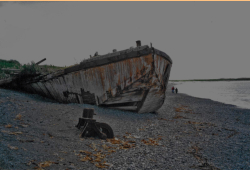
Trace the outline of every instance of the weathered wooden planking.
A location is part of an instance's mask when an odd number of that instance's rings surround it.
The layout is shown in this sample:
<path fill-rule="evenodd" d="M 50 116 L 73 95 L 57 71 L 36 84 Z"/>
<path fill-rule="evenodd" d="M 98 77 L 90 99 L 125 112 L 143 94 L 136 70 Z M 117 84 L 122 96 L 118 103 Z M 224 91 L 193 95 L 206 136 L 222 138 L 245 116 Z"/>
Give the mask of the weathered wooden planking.
<path fill-rule="evenodd" d="M 28 85 L 24 86 L 21 86 L 21 89 L 30 93 L 32 93 L 32 92 Z"/>
<path fill-rule="evenodd" d="M 145 91 L 135 91 L 133 92 L 121 94 L 119 96 L 110 98 L 102 104 L 108 105 L 109 104 L 125 103 L 132 102 L 137 102 L 142 100 L 143 95 Z"/>
<path fill-rule="evenodd" d="M 153 112 L 160 108 L 164 102 L 165 97 L 166 85 L 167 85 L 171 68 L 170 64 L 171 63 L 160 56 L 156 55 L 154 55 L 154 65 L 155 71 L 152 78 L 151 77 L 151 82 L 150 84 L 152 85 L 138 113 Z"/>
<path fill-rule="evenodd" d="M 51 81 L 46 81 L 45 83 L 44 81 L 44 85 L 49 92 L 53 97 L 55 99 L 60 102 L 61 102 L 61 100 L 57 93 L 56 92 L 53 88 L 50 82 Z"/>
<path fill-rule="evenodd" d="M 89 92 L 91 94 L 95 94 L 95 96 L 98 100 L 98 104 L 102 103 L 108 99 L 106 94 L 107 90 L 111 92 L 112 96 L 115 96 L 118 91 L 123 89 L 131 84 L 143 76 L 143 75 L 148 73 L 152 69 L 151 64 L 153 60 L 152 55 L 147 55 L 140 58 L 138 58 L 125 60 L 119 63 L 113 63 L 103 66 L 95 68 L 91 68 L 87 70 L 83 70 L 65 75 L 64 76 L 68 92 L 73 93 L 82 94 L 79 92 L 82 88 L 85 92 Z"/>
<path fill-rule="evenodd" d="M 167 66 L 170 65 L 170 62 L 168 61 L 164 58 L 160 56 L 155 54 L 154 57 L 154 63 L 155 73 L 157 74 L 157 78 L 158 78 L 160 83 L 163 85 L 166 83 L 163 81 L 165 72 L 166 72 Z"/>
<path fill-rule="evenodd" d="M 147 46 L 121 51 L 102 56 L 95 57 L 83 62 L 79 65 L 63 70 L 58 71 L 53 73 L 28 80 L 31 83 L 26 82 L 23 86 L 26 90 L 53 98 L 58 101 L 61 102 L 86 103 L 106 106 L 118 109 L 136 111 L 140 113 L 147 112 L 152 112 L 160 108 L 164 101 L 165 96 L 165 92 L 169 77 L 172 64 L 172 61 L 169 56 L 162 52 L 153 48 L 149 48 Z"/>
<path fill-rule="evenodd" d="M 63 76 L 65 82 L 66 88 L 67 86 L 67 91 L 70 93 L 68 97 L 68 100 L 73 103 L 76 103 L 77 100 L 75 95 L 76 91 L 76 89 L 74 89 L 72 74 L 67 74 Z"/>
<path fill-rule="evenodd" d="M 42 96 L 45 96 L 46 95 L 42 90 L 37 84 L 38 83 L 33 83 L 31 84 L 32 88 L 36 91 L 36 93 Z"/>
<path fill-rule="evenodd" d="M 93 101 L 92 102 L 93 97 L 92 95 L 86 92 L 86 94 L 83 88 L 81 75 L 79 71 L 72 73 L 72 81 L 74 89 L 74 90 L 71 91 L 76 94 L 75 95 L 75 96 L 79 103 L 86 103 L 88 98 L 89 96 L 90 98 L 90 103 L 93 104 Z M 95 105 L 97 103 L 95 102 L 94 102 Z M 95 99 L 95 96 L 94 97 Z"/>
<path fill-rule="evenodd" d="M 58 78 L 57 78 L 50 80 L 51 82 L 51 84 L 53 88 L 59 97 L 60 97 L 61 101 L 66 102 L 67 102 L 67 100 L 63 94 L 62 91 L 64 89 L 61 84 Z"/>
<path fill-rule="evenodd" d="M 58 79 L 52 79 L 48 81 L 50 85 L 51 89 L 53 92 L 56 97 L 57 95 L 58 101 L 63 102 L 64 102 L 64 101 L 60 93 L 62 93 L 58 91 L 57 80 Z"/>
<path fill-rule="evenodd" d="M 11 78 L 6 79 L 0 80 L 0 85 L 4 85 L 12 82 L 14 80 Z"/>
<path fill-rule="evenodd" d="M 152 87 L 149 91 L 142 106 L 138 112 L 139 113 L 146 113 L 153 112 L 160 108 L 162 105 L 164 101 L 165 95 L 165 91 L 162 89 L 157 88 L 159 87 Z"/>
<path fill-rule="evenodd" d="M 71 103 L 69 102 L 73 101 L 73 99 L 71 95 L 67 96 L 65 96 L 64 92 L 67 92 L 68 91 L 67 84 L 65 81 L 63 76 L 59 76 L 61 77 L 58 77 L 59 84 L 59 88 L 58 86 L 60 92 L 63 96 L 63 100 L 68 103 Z"/>
<path fill-rule="evenodd" d="M 65 73 L 68 73 L 90 68 L 103 66 L 113 62 L 117 62 L 129 59 L 129 58 L 133 58 L 148 54 L 152 51 L 151 50 L 147 45 L 143 46 L 142 46 L 135 48 L 121 51 L 112 53 L 113 54 L 108 54 L 100 56 L 95 57 L 85 60 L 78 65 L 65 69 Z"/>
<path fill-rule="evenodd" d="M 46 97 L 53 99 L 55 99 L 53 97 L 47 89 L 45 85 L 43 84 L 45 83 L 37 82 L 37 84 L 42 90 L 46 95 Z"/>
<path fill-rule="evenodd" d="M 137 106 L 119 106 L 117 107 L 108 107 L 111 109 L 126 110 L 131 111 L 137 111 Z"/>
<path fill-rule="evenodd" d="M 32 93 L 36 94 L 37 92 L 32 86 L 32 84 L 28 84 L 27 87 L 28 90 Z"/>
<path fill-rule="evenodd" d="M 95 94 L 91 94 L 90 92 L 86 92 L 82 89 L 81 93 L 82 101 L 83 103 L 90 104 L 96 104 L 96 99 Z"/>

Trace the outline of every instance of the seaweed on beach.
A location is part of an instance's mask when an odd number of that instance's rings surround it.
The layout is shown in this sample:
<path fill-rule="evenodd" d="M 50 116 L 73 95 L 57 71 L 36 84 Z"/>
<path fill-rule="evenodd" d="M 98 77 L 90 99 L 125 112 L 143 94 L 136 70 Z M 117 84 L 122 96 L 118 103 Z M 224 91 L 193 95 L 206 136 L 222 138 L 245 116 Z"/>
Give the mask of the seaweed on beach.
<path fill-rule="evenodd" d="M 177 114 L 172 118 L 175 119 L 181 119 L 186 117 L 181 116 L 178 114 Z"/>
<path fill-rule="evenodd" d="M 66 105 L 43 99 L 36 95 L 23 93 L 16 91 L 1 89 L 1 93 L 0 97 L 2 118 L 0 122 L 1 150 L 1 156 L 0 167 L 6 169 L 80 169 L 83 167 L 86 169 L 129 169 L 169 169 L 173 167 L 176 169 L 199 169 L 203 170 L 234 169 L 249 169 L 249 144 L 249 124 L 244 124 L 242 120 L 249 120 L 249 110 L 229 107 L 224 104 L 216 104 L 216 102 L 199 99 L 185 95 L 175 95 L 175 98 L 170 98 L 168 103 L 156 114 L 136 114 L 131 112 L 127 112 L 102 108 L 96 106 L 83 104 L 68 104 Z M 79 138 L 78 130 L 74 127 L 82 113 L 83 108 L 95 108 L 97 120 L 109 123 L 115 130 L 116 137 L 109 142 L 105 140 L 101 140 L 94 138 Z M 175 112 L 174 108 L 179 108 L 182 104 L 185 109 L 192 108 L 194 112 L 199 114 L 191 114 L 183 112 Z M 148 145 L 143 142 L 150 142 L 150 138 L 155 141 L 160 145 Z M 172 119 L 175 114 L 182 116 L 188 117 L 188 119 Z M 238 117 L 241 121 L 234 120 Z M 169 101 L 172 107 L 169 107 Z M 48 165 L 48 167 L 41 167 Z"/>
<path fill-rule="evenodd" d="M 193 114 L 195 113 L 190 109 L 189 110 L 188 106 L 182 105 L 178 107 L 173 108 L 175 109 L 175 112 L 183 112 Z"/>
<path fill-rule="evenodd" d="M 79 158 L 80 156 L 80 161 L 85 162 L 89 162 L 95 165 L 96 167 L 101 168 L 108 168 L 113 165 L 109 163 L 107 163 L 104 159 L 109 155 L 110 155 L 118 150 L 125 150 L 130 148 L 134 148 L 136 146 L 135 141 L 127 141 L 116 138 L 111 138 L 113 139 L 107 139 L 105 143 L 106 144 L 101 145 L 101 146 L 96 144 L 93 142 L 89 145 L 88 145 L 92 150 L 92 152 L 84 150 L 80 150 L 79 153 L 80 154 L 76 154 Z"/>

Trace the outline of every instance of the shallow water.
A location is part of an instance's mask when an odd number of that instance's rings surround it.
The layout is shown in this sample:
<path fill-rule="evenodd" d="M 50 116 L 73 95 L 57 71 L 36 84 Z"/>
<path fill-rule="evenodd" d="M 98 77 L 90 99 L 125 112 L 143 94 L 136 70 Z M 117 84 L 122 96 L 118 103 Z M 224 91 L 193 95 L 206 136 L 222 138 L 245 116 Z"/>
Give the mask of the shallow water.
<path fill-rule="evenodd" d="M 227 81 L 205 82 L 200 82 L 196 81 L 198 82 L 175 82 L 176 85 L 174 86 L 178 88 L 179 93 L 183 93 L 187 94 L 191 96 L 202 98 L 207 98 L 224 103 L 228 104 L 232 104 L 242 108 L 245 108 L 250 109 L 250 81 Z"/>

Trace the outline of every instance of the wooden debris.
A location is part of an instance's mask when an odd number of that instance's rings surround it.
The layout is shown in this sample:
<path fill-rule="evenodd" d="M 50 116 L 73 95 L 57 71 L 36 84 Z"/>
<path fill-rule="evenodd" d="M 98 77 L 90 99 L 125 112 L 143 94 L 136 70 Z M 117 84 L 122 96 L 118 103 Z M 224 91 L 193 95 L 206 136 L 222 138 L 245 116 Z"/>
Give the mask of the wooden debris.
<path fill-rule="evenodd" d="M 23 132 L 13 132 L 2 130 L 0 131 L 3 133 L 7 133 L 11 135 L 16 135 L 23 134 Z"/>
<path fill-rule="evenodd" d="M 14 146 L 8 145 L 9 148 L 13 150 L 18 150 L 18 147 Z"/>
<path fill-rule="evenodd" d="M 19 135 L 24 133 L 22 132 L 11 132 L 8 134 L 13 135 Z"/>
<path fill-rule="evenodd" d="M 47 59 L 45 58 L 36 63 L 34 64 L 38 65 Z"/>
<path fill-rule="evenodd" d="M 28 125 L 22 124 L 21 126 L 26 128 L 27 126 L 28 128 Z"/>

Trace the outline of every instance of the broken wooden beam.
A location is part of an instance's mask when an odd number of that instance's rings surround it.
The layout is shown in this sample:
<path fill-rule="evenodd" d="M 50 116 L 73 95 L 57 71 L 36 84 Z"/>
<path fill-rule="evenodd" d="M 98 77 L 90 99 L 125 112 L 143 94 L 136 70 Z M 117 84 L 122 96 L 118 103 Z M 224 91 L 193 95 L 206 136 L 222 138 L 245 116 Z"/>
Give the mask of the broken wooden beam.
<path fill-rule="evenodd" d="M 47 59 L 45 58 L 36 63 L 36 65 L 38 65 Z"/>
<path fill-rule="evenodd" d="M 18 69 L 7 68 L 3 68 L 0 70 L 9 71 L 15 71 L 20 72 L 22 70 Z"/>

